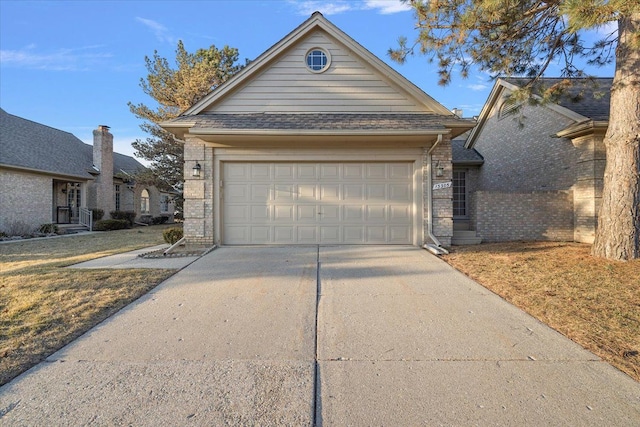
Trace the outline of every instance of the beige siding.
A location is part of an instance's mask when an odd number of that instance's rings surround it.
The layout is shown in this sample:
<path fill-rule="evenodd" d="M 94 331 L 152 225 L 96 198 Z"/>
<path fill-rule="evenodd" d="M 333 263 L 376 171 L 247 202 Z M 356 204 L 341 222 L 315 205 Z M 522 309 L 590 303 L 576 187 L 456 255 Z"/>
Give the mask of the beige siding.
<path fill-rule="evenodd" d="M 211 107 L 208 111 L 222 113 L 255 112 L 424 112 L 425 108 L 399 88 L 394 86 L 369 65 L 361 61 L 322 31 L 315 31 L 295 45 L 273 63 L 267 66 L 267 69 L 230 96 Z M 322 73 L 313 73 L 308 70 L 305 63 L 305 55 L 312 47 L 321 47 L 330 53 L 331 59 L 330 69 Z"/>

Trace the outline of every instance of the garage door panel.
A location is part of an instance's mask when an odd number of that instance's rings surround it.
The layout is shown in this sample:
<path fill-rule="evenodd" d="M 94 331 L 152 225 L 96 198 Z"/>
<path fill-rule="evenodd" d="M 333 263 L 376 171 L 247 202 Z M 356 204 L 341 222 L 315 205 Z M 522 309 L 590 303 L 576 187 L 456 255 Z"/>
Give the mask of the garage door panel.
<path fill-rule="evenodd" d="M 387 188 L 386 184 L 382 183 L 376 184 L 366 184 L 366 199 L 369 201 L 380 202 L 384 202 L 387 198 Z"/>
<path fill-rule="evenodd" d="M 366 208 L 366 218 L 368 221 L 379 222 L 384 222 L 386 219 L 386 211 L 387 209 L 385 205 L 368 205 Z"/>
<path fill-rule="evenodd" d="M 401 244 L 407 241 L 411 237 L 408 233 L 408 228 L 400 226 L 389 226 L 389 243 L 397 243 Z"/>
<path fill-rule="evenodd" d="M 317 226 L 299 226 L 297 230 L 297 236 L 298 234 L 297 243 L 305 243 L 314 244 L 318 242 Z"/>
<path fill-rule="evenodd" d="M 389 179 L 396 180 L 394 179 L 405 180 L 412 180 L 413 170 L 412 165 L 408 163 L 390 163 L 389 166 Z"/>
<path fill-rule="evenodd" d="M 340 173 L 340 168 L 339 164 L 320 164 L 320 180 L 338 180 L 341 178 Z"/>
<path fill-rule="evenodd" d="M 251 226 L 250 229 L 251 230 L 250 237 L 251 241 L 248 243 L 257 244 L 266 244 L 271 243 L 271 238 L 270 227 L 266 226 Z"/>
<path fill-rule="evenodd" d="M 271 199 L 271 184 L 252 184 L 250 187 L 250 201 L 254 203 L 259 202 L 265 203 Z"/>
<path fill-rule="evenodd" d="M 340 205 L 322 205 L 320 208 L 320 214 L 318 220 L 321 222 L 339 222 L 340 218 Z"/>
<path fill-rule="evenodd" d="M 308 222 L 315 223 L 317 220 L 317 209 L 316 205 L 298 205 L 297 208 L 297 220 L 300 222 Z"/>
<path fill-rule="evenodd" d="M 286 162 L 278 163 L 230 163 L 222 163 L 223 199 L 222 226 L 223 243 L 231 244 L 411 244 L 413 234 L 413 163 L 402 163 L 367 162 L 337 163 Z"/>
<path fill-rule="evenodd" d="M 314 164 L 299 164 L 296 171 L 297 173 L 297 178 L 300 180 L 311 180 L 315 181 L 317 178 L 317 166 Z"/>
<path fill-rule="evenodd" d="M 294 227 L 290 226 L 274 226 L 274 242 L 280 244 L 290 244 L 295 243 L 295 231 Z"/>
<path fill-rule="evenodd" d="M 295 164 L 274 164 L 274 179 L 276 182 L 281 181 L 289 182 L 293 182 L 295 176 L 294 174 L 295 168 Z"/>
<path fill-rule="evenodd" d="M 364 205 L 346 205 L 342 207 L 343 211 L 343 219 L 347 222 L 357 221 L 361 223 L 364 218 Z"/>
<path fill-rule="evenodd" d="M 391 202 L 410 202 L 412 199 L 412 186 L 409 184 L 389 184 L 389 195 L 388 200 Z"/>
<path fill-rule="evenodd" d="M 294 221 L 294 205 L 278 205 L 274 207 L 274 214 L 273 221 Z"/>
<path fill-rule="evenodd" d="M 276 184 L 275 187 L 275 192 L 274 190 L 275 195 L 274 199 L 276 202 L 285 201 L 292 201 L 296 198 L 297 194 L 296 186 L 293 184 L 279 184 L 281 185 Z"/>
<path fill-rule="evenodd" d="M 250 207 L 251 215 L 251 221 L 255 223 L 256 222 L 261 223 L 259 222 L 264 222 L 269 221 L 271 216 L 269 211 L 271 210 L 269 206 L 257 205 L 253 205 Z"/>
<path fill-rule="evenodd" d="M 271 168 L 269 164 L 259 163 L 249 164 L 248 170 L 253 181 L 260 182 L 267 182 L 271 180 Z"/>
<path fill-rule="evenodd" d="M 366 179 L 379 179 L 383 180 L 388 178 L 387 173 L 388 165 L 383 163 L 372 163 L 366 165 Z"/>
<path fill-rule="evenodd" d="M 246 203 L 250 201 L 249 194 L 249 186 L 246 184 L 228 184 L 225 189 L 225 198 L 227 202 L 234 203 Z"/>
<path fill-rule="evenodd" d="M 343 226 L 344 243 L 355 244 L 361 244 L 365 243 L 364 234 L 364 226 Z"/>
<path fill-rule="evenodd" d="M 348 201 L 357 201 L 364 200 L 364 184 L 343 184 L 343 200 Z"/>
<path fill-rule="evenodd" d="M 320 226 L 320 243 L 341 243 L 340 236 L 340 226 Z"/>
<path fill-rule="evenodd" d="M 302 202 L 314 202 L 318 199 L 317 195 L 318 193 L 318 189 L 317 185 L 313 184 L 300 184 L 297 188 L 297 199 Z"/>
<path fill-rule="evenodd" d="M 341 191 L 340 184 L 320 184 L 320 195 L 321 200 L 325 201 L 329 200 L 340 200 Z"/>
<path fill-rule="evenodd" d="M 343 180 L 354 180 L 361 181 L 364 177 L 364 166 L 366 165 L 360 164 L 344 164 L 343 167 Z"/>
<path fill-rule="evenodd" d="M 386 243 L 386 226 L 366 226 L 366 243 L 373 243 L 371 244 L 380 243 Z"/>

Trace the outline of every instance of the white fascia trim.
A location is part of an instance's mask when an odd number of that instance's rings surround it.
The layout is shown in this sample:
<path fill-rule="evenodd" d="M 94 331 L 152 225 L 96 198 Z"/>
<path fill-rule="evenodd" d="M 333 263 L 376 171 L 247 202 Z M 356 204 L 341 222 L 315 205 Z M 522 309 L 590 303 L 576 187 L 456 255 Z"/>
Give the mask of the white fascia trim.
<path fill-rule="evenodd" d="M 362 136 L 405 136 L 438 135 L 440 139 L 444 134 L 450 134 L 450 130 L 419 131 L 387 130 L 376 131 L 366 130 L 355 130 L 351 131 L 345 130 L 293 130 L 289 131 L 285 130 L 239 129 L 190 129 L 189 134 L 194 136 L 203 135 L 219 135 L 223 136 L 228 135 L 234 135 L 247 136 L 249 135 L 262 136 L 351 136 L 355 135 Z"/>

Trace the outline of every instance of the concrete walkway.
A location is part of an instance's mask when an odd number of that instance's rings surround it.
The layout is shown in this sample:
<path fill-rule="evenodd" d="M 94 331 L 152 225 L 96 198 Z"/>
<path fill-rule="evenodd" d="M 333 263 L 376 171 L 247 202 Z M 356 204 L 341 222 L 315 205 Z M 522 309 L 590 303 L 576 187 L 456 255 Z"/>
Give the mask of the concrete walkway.
<path fill-rule="evenodd" d="M 339 426 L 472 425 L 574 425 L 587 426 L 640 425 L 640 384 L 488 291 L 427 252 L 410 247 L 223 247 L 195 261 L 157 288 L 30 371 L 0 389 L 0 425 L 8 425 L 314 425 Z"/>

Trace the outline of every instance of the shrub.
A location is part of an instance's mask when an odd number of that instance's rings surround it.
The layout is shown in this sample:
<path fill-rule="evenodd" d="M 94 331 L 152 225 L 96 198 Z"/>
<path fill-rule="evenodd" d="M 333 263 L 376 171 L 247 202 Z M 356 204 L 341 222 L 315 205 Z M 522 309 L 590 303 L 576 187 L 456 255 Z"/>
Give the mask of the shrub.
<path fill-rule="evenodd" d="M 153 225 L 164 224 L 168 222 L 169 217 L 165 215 L 160 215 L 162 216 L 153 217 L 152 219 L 152 223 Z"/>
<path fill-rule="evenodd" d="M 172 245 L 174 244 L 183 237 L 183 229 L 179 227 L 173 227 L 167 229 L 163 231 L 163 237 L 165 241 L 166 242 Z"/>
<path fill-rule="evenodd" d="M 133 211 L 111 211 L 110 214 L 111 218 L 117 220 L 125 220 L 128 222 L 129 226 L 133 226 L 136 215 L 137 214 Z"/>
<path fill-rule="evenodd" d="M 122 219 L 108 219 L 96 221 L 93 227 L 93 231 L 107 231 L 125 229 L 129 227 L 129 221 Z"/>
<path fill-rule="evenodd" d="M 151 215 L 142 215 L 138 218 L 137 222 L 141 224 L 151 225 L 153 220 L 153 219 Z"/>
<path fill-rule="evenodd" d="M 104 210 L 95 208 L 94 209 L 90 209 L 92 212 L 92 217 L 93 221 L 97 221 L 101 220 L 104 216 Z"/>
<path fill-rule="evenodd" d="M 57 234 L 59 230 L 58 226 L 56 224 L 50 223 L 46 223 L 48 224 L 42 224 L 39 228 L 39 232 L 45 234 Z"/>

